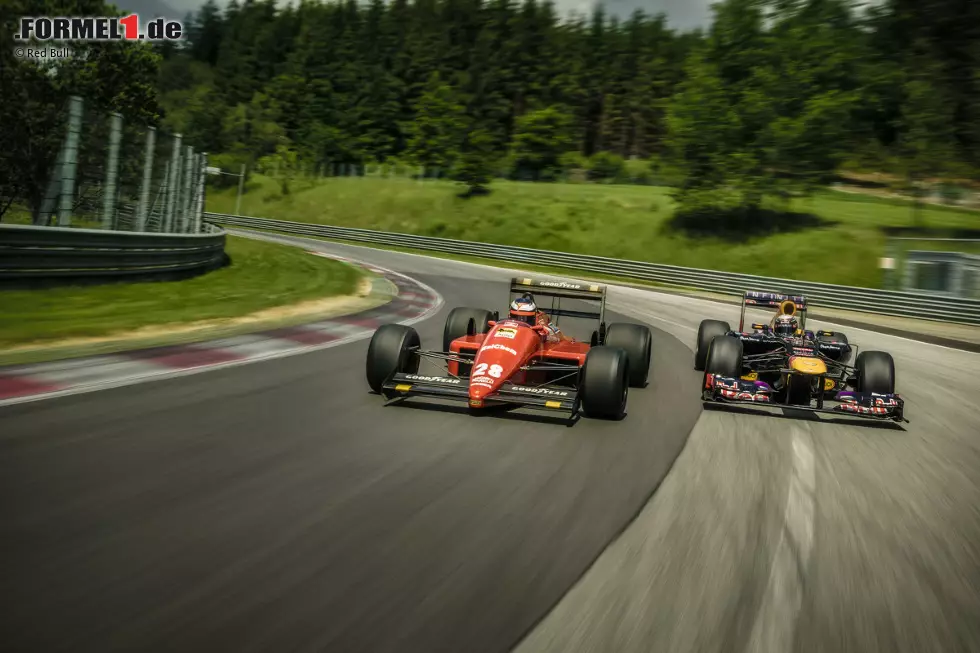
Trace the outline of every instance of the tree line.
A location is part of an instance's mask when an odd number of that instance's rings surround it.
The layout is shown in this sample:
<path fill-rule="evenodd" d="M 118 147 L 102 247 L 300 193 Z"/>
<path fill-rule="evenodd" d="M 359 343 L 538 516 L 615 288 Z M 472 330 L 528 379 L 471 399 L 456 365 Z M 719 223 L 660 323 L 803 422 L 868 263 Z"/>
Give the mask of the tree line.
<path fill-rule="evenodd" d="M 612 175 L 631 157 L 649 160 L 676 179 L 677 197 L 687 210 L 757 208 L 768 198 L 787 198 L 825 182 L 841 165 L 902 174 L 912 180 L 930 176 L 975 174 L 980 164 L 980 3 L 969 0 L 886 0 L 869 8 L 849 0 L 724 0 L 716 4 L 710 28 L 683 32 L 669 28 L 664 15 L 609 16 L 600 4 L 588 15 L 559 16 L 552 3 L 535 0 L 337 0 L 278 7 L 273 0 L 233 0 L 222 10 L 211 0 L 187 20 L 187 41 L 153 48 L 157 68 L 153 103 L 139 95 L 140 112 L 151 104 L 164 125 L 211 155 L 217 165 L 345 166 L 397 161 L 439 170 L 480 193 L 497 174 L 547 182 L 570 168 L 589 167 L 597 176 Z M 74 0 L 81 10 L 101 2 Z M 141 81 L 147 63 L 139 58 Z"/>
<path fill-rule="evenodd" d="M 680 180 L 679 199 L 689 207 L 757 207 L 764 196 L 791 194 L 824 182 L 841 163 L 902 172 L 912 177 L 968 172 L 980 159 L 980 4 L 966 0 L 891 0 L 866 11 L 847 0 L 725 0 L 715 6 L 711 29 L 681 32 L 668 28 L 665 15 L 609 16 L 600 4 L 587 16 L 559 17 L 551 3 L 532 0 L 374 0 L 367 5 L 348 0 L 277 9 L 271 1 L 232 1 L 222 13 L 212 1 L 192 18 L 188 48 L 166 59 L 161 71 L 162 101 L 172 124 L 208 149 L 249 163 L 264 156 L 354 164 L 398 158 L 446 171 L 477 188 L 496 173 L 539 180 L 551 179 L 588 156 L 636 157 L 664 162 Z"/>

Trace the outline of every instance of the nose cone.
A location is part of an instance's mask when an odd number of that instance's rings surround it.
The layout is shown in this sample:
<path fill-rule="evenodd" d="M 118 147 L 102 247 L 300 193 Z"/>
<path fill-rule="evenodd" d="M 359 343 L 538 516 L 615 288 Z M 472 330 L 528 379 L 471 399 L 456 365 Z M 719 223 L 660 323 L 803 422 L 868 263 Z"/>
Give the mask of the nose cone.
<path fill-rule="evenodd" d="M 827 373 L 827 369 L 825 363 L 819 359 L 809 357 L 797 356 L 792 356 L 788 361 L 791 369 L 800 373 L 812 375 L 822 375 Z"/>
<path fill-rule="evenodd" d="M 492 388 L 487 385 L 479 384 L 472 384 L 471 382 L 469 389 L 469 396 L 471 403 L 476 402 L 476 405 L 482 405 L 482 401 L 491 390 Z"/>
<path fill-rule="evenodd" d="M 484 398 L 496 391 L 505 382 L 510 378 L 534 348 L 539 338 L 531 328 L 523 324 L 506 321 L 502 321 L 493 327 L 487 335 L 481 348 L 476 355 L 471 372 L 469 386 L 470 406 L 482 406 Z"/>
<path fill-rule="evenodd" d="M 480 408 L 484 406 L 484 398 L 494 390 L 496 389 L 493 379 L 482 376 L 475 377 L 471 376 L 469 387 L 469 406 L 475 408 Z"/>
<path fill-rule="evenodd" d="M 482 405 L 483 398 L 497 389 L 503 379 L 491 376 L 487 373 L 490 366 L 484 362 L 479 362 L 479 355 L 471 373 L 469 385 L 469 397 L 472 405 Z"/>

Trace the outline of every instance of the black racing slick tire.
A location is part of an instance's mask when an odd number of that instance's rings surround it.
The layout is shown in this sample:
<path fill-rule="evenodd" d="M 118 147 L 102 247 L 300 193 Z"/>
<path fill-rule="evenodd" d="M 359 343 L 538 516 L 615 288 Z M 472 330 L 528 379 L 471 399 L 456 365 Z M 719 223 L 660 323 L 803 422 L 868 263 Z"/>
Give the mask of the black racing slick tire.
<path fill-rule="evenodd" d="M 443 351 L 447 353 L 453 340 L 468 335 L 488 332 L 490 328 L 488 322 L 496 319 L 495 314 L 484 309 L 465 307 L 457 307 L 452 310 L 446 320 L 443 337 Z M 470 323 L 472 319 L 472 327 Z"/>
<path fill-rule="evenodd" d="M 620 348 L 604 346 L 599 346 L 589 349 L 581 374 L 580 395 L 582 410 L 586 417 L 605 419 L 620 419 L 625 415 L 629 384 L 629 360 L 626 352 Z"/>
<path fill-rule="evenodd" d="M 742 340 L 732 336 L 716 336 L 709 345 L 704 368 L 705 374 L 713 374 L 733 378 L 740 378 L 742 373 L 743 351 Z"/>
<path fill-rule="evenodd" d="M 652 335 L 649 328 L 642 325 L 626 323 L 614 323 L 608 327 L 605 339 L 604 346 L 621 348 L 626 352 L 629 364 L 630 374 L 629 381 L 630 387 L 641 388 L 647 386 L 652 350 Z"/>
<path fill-rule="evenodd" d="M 398 324 L 385 324 L 378 328 L 372 337 L 368 349 L 366 360 L 366 374 L 369 387 L 375 392 L 381 393 L 383 384 L 395 373 L 418 373 L 420 358 L 415 352 L 420 346 L 420 337 L 414 328 Z"/>
<path fill-rule="evenodd" d="M 895 390 L 895 368 L 894 361 L 891 355 L 885 352 L 877 351 L 864 351 L 859 354 L 854 365 L 857 371 L 857 381 L 856 388 L 859 393 L 866 393 L 893 394 Z"/>
<path fill-rule="evenodd" d="M 707 359 L 709 347 L 714 339 L 719 336 L 723 336 L 732 331 L 729 323 L 723 321 L 706 319 L 701 321 L 698 331 L 694 367 L 696 371 L 704 371 Z"/>

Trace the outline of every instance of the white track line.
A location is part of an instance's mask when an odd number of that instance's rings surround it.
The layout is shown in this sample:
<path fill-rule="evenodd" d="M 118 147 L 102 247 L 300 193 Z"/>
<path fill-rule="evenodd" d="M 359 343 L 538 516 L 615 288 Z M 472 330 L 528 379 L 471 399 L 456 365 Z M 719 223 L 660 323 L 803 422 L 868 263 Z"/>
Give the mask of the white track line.
<path fill-rule="evenodd" d="M 813 542 L 815 477 L 814 455 L 809 436 L 795 424 L 791 427 L 792 437 L 793 461 L 781 534 L 772 562 L 768 586 L 754 624 L 747 651 L 751 653 L 789 653 L 793 648 L 796 626 L 803 599 L 804 574 L 807 567 Z"/>

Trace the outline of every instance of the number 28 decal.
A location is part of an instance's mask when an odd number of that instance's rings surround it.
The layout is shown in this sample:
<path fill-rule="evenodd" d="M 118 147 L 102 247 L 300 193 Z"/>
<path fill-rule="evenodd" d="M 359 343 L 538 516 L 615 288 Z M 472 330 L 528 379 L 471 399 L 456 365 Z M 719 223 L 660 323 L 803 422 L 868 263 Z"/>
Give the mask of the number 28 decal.
<path fill-rule="evenodd" d="M 479 363 L 473 371 L 473 376 L 481 376 L 488 373 L 490 377 L 498 378 L 502 375 L 503 369 L 499 364 L 490 365 L 489 368 L 487 363 Z"/>

